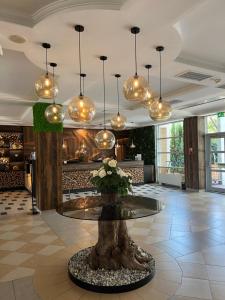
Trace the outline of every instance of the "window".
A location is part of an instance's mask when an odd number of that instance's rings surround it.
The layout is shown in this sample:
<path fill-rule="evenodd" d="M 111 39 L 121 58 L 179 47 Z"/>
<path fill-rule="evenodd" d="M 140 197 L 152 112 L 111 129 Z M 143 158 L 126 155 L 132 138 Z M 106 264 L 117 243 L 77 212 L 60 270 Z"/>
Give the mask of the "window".
<path fill-rule="evenodd" d="M 206 117 L 206 133 L 211 133 L 224 132 L 225 130 L 225 114 L 224 112 L 224 117 L 222 113 L 221 116 L 219 116 L 216 114 L 211 115 Z"/>
<path fill-rule="evenodd" d="M 157 126 L 157 160 L 158 174 L 179 173 L 184 174 L 184 157 L 183 134 L 183 122 L 174 122 Z"/>

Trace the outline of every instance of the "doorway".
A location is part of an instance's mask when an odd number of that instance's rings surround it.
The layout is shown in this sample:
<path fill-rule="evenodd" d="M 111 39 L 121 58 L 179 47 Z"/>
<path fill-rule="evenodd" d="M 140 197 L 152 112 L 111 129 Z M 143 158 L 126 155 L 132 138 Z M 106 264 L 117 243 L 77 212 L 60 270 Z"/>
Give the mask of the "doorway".
<path fill-rule="evenodd" d="M 210 134 L 206 135 L 206 191 L 225 193 L 225 133 L 216 133 L 214 134 Z"/>

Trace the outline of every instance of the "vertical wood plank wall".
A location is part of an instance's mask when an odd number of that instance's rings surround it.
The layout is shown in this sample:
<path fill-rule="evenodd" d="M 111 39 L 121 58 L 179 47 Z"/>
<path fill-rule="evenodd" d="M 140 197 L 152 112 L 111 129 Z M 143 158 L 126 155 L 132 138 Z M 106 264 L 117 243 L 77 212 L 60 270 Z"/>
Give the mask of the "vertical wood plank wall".
<path fill-rule="evenodd" d="M 197 190 L 205 188 L 205 160 L 204 129 L 204 117 L 191 117 L 184 119 L 184 145 L 185 167 L 185 177 L 186 187 L 188 188 Z"/>
<path fill-rule="evenodd" d="M 62 133 L 58 132 L 39 132 L 35 134 L 36 158 L 37 156 L 36 165 L 36 195 L 38 206 L 41 210 L 45 210 L 52 209 L 58 207 L 62 200 Z"/>

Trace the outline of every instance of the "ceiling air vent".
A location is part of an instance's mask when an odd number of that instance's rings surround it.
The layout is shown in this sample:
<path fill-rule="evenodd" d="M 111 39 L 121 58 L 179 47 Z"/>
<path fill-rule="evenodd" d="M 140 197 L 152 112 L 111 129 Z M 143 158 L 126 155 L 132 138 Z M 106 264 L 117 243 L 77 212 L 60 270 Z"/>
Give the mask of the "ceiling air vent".
<path fill-rule="evenodd" d="M 225 89 L 225 83 L 219 86 L 216 87 L 218 88 Z"/>
<path fill-rule="evenodd" d="M 202 81 L 206 79 L 208 79 L 214 76 L 206 74 L 204 74 L 191 71 L 188 71 L 184 72 L 180 74 L 176 75 L 176 77 L 197 81 Z"/>

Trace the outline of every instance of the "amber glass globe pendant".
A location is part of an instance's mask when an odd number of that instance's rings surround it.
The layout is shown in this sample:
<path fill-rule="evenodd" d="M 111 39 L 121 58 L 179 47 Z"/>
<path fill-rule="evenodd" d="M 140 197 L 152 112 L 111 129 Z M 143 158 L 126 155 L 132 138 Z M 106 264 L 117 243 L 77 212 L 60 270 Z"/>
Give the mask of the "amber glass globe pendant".
<path fill-rule="evenodd" d="M 105 99 L 105 69 L 104 64 L 107 59 L 107 57 L 105 56 L 100 56 L 100 60 L 102 61 L 103 69 L 103 90 L 104 108 L 104 129 L 98 132 L 95 137 L 95 141 L 97 148 L 102 150 L 111 149 L 114 147 L 115 143 L 115 138 L 114 134 L 110 131 L 106 129 L 106 123 L 105 114 L 106 110 Z"/>
<path fill-rule="evenodd" d="M 64 119 L 65 115 L 63 108 L 63 106 L 55 103 L 55 96 L 53 99 L 53 104 L 50 105 L 46 108 L 45 113 L 45 117 L 48 122 L 54 124 L 62 123 Z M 53 72 L 53 85 L 55 80 L 55 75 L 54 70 L 57 65 L 56 63 L 50 63 L 51 68 L 52 66 Z"/>
<path fill-rule="evenodd" d="M 135 75 L 128 78 L 124 83 L 123 88 L 123 92 L 126 99 L 130 101 L 143 101 L 145 100 L 148 87 L 148 83 L 147 82 L 143 76 L 139 76 L 137 72 L 137 48 L 136 37 L 139 32 L 140 32 L 140 28 L 138 27 L 132 27 L 130 31 L 134 35 L 135 39 Z"/>
<path fill-rule="evenodd" d="M 146 109 L 150 109 L 151 106 L 154 100 L 153 93 L 151 89 L 150 88 L 149 72 L 149 71 L 152 67 L 152 65 L 148 64 L 146 65 L 145 66 L 146 70 L 147 68 L 148 76 L 148 86 L 147 90 L 146 97 L 142 103 L 143 105 Z"/>
<path fill-rule="evenodd" d="M 40 77 L 35 83 L 35 90 L 38 97 L 44 99 L 52 99 L 57 96 L 58 92 L 58 86 L 56 81 L 54 80 L 53 82 L 53 77 L 49 74 L 48 69 L 48 49 L 52 48 L 50 47 L 52 46 L 48 43 L 43 43 L 42 46 L 46 51 L 45 52 L 46 55 L 45 60 L 46 70 L 45 74 Z"/>
<path fill-rule="evenodd" d="M 78 42 L 79 50 L 79 61 L 80 73 L 79 72 L 80 79 L 80 91 L 79 95 L 73 98 L 72 99 L 68 106 L 68 113 L 71 119 L 76 122 L 86 123 L 90 121 L 94 118 L 96 110 L 95 105 L 92 100 L 88 97 L 84 96 L 84 90 L 82 91 L 81 83 L 82 79 L 82 74 L 85 75 L 84 77 L 83 75 L 83 81 L 86 76 L 87 75 L 82 73 L 81 62 L 81 48 L 80 37 L 80 33 L 84 31 L 84 27 L 81 25 L 77 25 L 74 27 L 76 32 L 78 32 L 79 36 Z"/>
<path fill-rule="evenodd" d="M 117 80 L 117 98 L 118 110 L 117 114 L 112 117 L 111 121 L 111 125 L 112 129 L 117 130 L 115 131 L 122 130 L 126 127 L 126 117 L 121 114 L 120 115 L 119 107 L 120 103 L 119 90 L 119 78 L 122 76 L 119 74 L 115 74 L 115 76 Z"/>
<path fill-rule="evenodd" d="M 162 99 L 162 82 L 161 75 L 162 71 L 161 62 L 161 54 L 164 49 L 164 47 L 163 46 L 159 46 L 155 48 L 157 49 L 155 50 L 159 52 L 160 64 L 160 96 L 158 100 L 154 100 L 151 105 L 149 111 L 149 115 L 152 120 L 157 121 L 163 121 L 167 120 L 171 117 L 172 111 L 170 104 Z"/>

